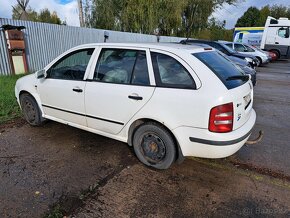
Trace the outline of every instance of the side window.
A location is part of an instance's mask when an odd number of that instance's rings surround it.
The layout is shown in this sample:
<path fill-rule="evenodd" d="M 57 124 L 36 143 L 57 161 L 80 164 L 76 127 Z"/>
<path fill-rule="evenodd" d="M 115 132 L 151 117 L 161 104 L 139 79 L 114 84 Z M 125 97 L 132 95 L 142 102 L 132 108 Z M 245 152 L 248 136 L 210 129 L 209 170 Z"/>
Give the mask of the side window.
<path fill-rule="evenodd" d="M 278 36 L 284 38 L 289 38 L 289 27 L 282 27 L 278 29 Z"/>
<path fill-rule="evenodd" d="M 149 75 L 148 70 L 147 60 L 145 51 L 139 51 L 135 65 L 135 66 L 132 77 L 131 83 L 135 85 L 150 85 Z"/>
<path fill-rule="evenodd" d="M 56 62 L 47 72 L 47 78 L 57 79 L 70 80 L 83 80 L 84 75 L 88 64 L 92 54 L 94 50 L 93 48 L 89 49 L 84 49 L 72 52 L 73 53 L 68 54 Z"/>
<path fill-rule="evenodd" d="M 226 43 L 228 44 L 224 44 L 227 46 L 231 48 L 232 48 L 232 43 Z"/>
<path fill-rule="evenodd" d="M 181 63 L 180 63 L 175 59 L 174 58 L 164 54 L 153 52 L 151 52 L 151 54 L 153 65 L 154 72 L 157 86 L 161 87 L 176 88 L 188 88 L 195 89 L 196 87 L 195 83 L 192 78 L 190 74 Z"/>
<path fill-rule="evenodd" d="M 122 49 L 102 49 L 101 53 L 98 60 L 95 70 L 94 76 L 93 80 L 111 83 L 123 84 L 146 85 L 150 85 L 149 79 L 147 63 L 146 55 L 145 51 L 132 50 Z"/>
<path fill-rule="evenodd" d="M 229 52 L 224 48 L 220 45 L 216 43 L 212 42 L 214 43 L 210 43 L 209 45 L 223 53 L 227 55 L 229 55 Z"/>
<path fill-rule="evenodd" d="M 248 52 L 255 52 L 255 50 L 249 46 L 248 45 L 244 45 L 246 48 Z"/>
<path fill-rule="evenodd" d="M 239 44 L 235 44 L 235 50 L 239 52 L 245 52 L 245 47 L 243 45 Z"/>

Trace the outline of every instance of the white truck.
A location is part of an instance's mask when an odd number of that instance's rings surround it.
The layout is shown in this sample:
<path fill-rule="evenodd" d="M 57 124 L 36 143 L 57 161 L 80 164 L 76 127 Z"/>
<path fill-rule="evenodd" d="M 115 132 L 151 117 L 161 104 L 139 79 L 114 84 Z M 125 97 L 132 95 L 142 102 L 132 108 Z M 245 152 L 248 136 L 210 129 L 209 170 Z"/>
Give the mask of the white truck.
<path fill-rule="evenodd" d="M 290 56 L 290 40 L 289 36 L 290 20 L 287 19 L 289 18 L 282 18 L 276 19 L 272 17 L 268 16 L 266 21 L 264 30 L 261 43 L 261 49 L 268 51 L 270 51 L 276 53 L 278 58 L 284 57 L 289 58 Z"/>

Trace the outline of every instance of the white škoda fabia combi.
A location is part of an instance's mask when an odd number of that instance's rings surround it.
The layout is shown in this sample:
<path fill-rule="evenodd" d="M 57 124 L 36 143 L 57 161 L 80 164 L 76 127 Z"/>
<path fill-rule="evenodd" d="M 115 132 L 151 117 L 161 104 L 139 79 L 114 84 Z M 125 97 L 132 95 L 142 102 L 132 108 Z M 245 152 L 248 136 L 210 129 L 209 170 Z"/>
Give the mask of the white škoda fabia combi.
<path fill-rule="evenodd" d="M 185 156 L 191 156 L 207 158 L 222 158 L 233 154 L 241 148 L 249 137 L 256 120 L 256 114 L 253 108 L 253 86 L 248 76 L 243 73 L 241 69 L 215 50 L 210 48 L 173 44 L 89 44 L 76 47 L 62 54 L 43 69 L 32 75 L 25 76 L 17 81 L 15 89 L 16 95 L 26 120 L 32 125 L 41 125 L 45 119 L 53 120 L 121 141 L 133 146 L 136 155 L 142 163 L 160 169 L 166 169 L 175 161 Z"/>

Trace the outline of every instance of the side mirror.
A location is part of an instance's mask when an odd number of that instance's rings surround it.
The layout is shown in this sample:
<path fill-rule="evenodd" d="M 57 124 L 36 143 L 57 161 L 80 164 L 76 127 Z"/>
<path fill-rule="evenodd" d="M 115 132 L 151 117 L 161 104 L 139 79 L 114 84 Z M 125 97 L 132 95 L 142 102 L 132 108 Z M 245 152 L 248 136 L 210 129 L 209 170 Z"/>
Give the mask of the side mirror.
<path fill-rule="evenodd" d="M 48 77 L 47 76 L 47 74 L 45 70 L 43 69 L 38 71 L 37 70 L 36 75 L 37 79 L 44 78 Z"/>

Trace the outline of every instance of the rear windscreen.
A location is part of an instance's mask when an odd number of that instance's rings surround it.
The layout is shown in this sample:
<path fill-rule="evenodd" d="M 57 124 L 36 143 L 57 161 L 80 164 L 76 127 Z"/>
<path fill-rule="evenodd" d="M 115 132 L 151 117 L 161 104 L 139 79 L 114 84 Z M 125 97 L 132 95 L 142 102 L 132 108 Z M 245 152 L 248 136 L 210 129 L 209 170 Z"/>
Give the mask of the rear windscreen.
<path fill-rule="evenodd" d="M 194 56 L 204 63 L 207 67 L 211 69 L 216 75 L 224 84 L 228 89 L 231 89 L 239 86 L 247 82 L 240 79 L 231 80 L 227 80 L 229 77 L 245 75 L 241 69 L 231 61 L 219 53 L 217 52 L 199 52 L 201 53 L 197 53 L 191 54 Z"/>

